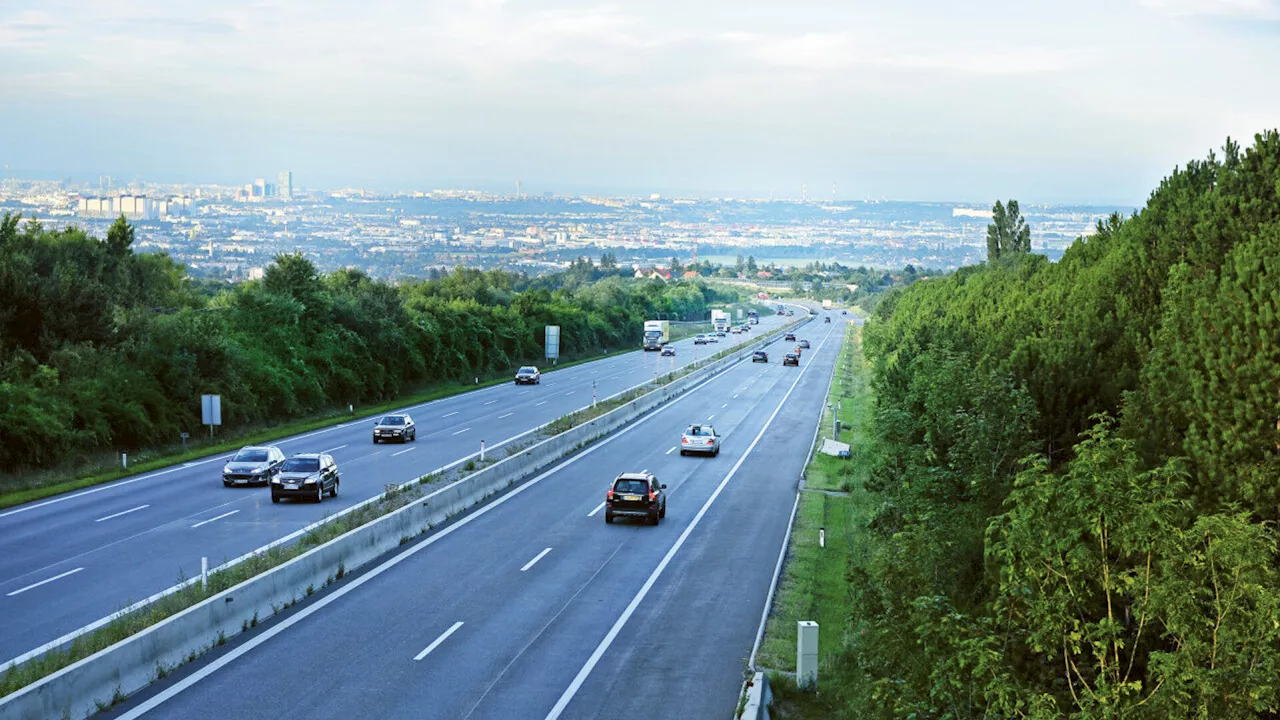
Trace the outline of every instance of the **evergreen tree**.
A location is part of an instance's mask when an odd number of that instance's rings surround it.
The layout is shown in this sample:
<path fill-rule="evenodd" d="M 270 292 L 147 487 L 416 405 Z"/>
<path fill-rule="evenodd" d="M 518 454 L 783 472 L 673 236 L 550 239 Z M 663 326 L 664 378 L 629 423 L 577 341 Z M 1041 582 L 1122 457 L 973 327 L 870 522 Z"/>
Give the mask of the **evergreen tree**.
<path fill-rule="evenodd" d="M 1021 215 L 1017 201 L 1011 199 L 1005 207 L 998 199 L 993 208 L 993 222 L 987 226 L 987 254 L 989 262 L 994 262 L 1004 256 L 1016 253 L 1031 253 L 1031 232 Z"/>

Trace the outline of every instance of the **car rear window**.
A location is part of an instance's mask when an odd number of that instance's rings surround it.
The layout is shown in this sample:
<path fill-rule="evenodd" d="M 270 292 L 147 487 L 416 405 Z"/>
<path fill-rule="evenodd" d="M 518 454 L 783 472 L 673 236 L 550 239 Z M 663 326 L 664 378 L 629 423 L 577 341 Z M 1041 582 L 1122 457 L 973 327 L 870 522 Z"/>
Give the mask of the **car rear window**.
<path fill-rule="evenodd" d="M 319 458 L 292 458 L 287 460 L 284 466 L 284 470 L 290 472 L 313 472 L 319 470 Z"/>
<path fill-rule="evenodd" d="M 258 449 L 248 450 L 241 450 L 233 459 L 233 462 L 266 462 L 268 459 L 268 451 Z"/>
<path fill-rule="evenodd" d="M 647 481 L 641 480 L 624 479 L 617 481 L 614 488 L 616 492 L 636 494 L 646 494 L 649 490 Z"/>

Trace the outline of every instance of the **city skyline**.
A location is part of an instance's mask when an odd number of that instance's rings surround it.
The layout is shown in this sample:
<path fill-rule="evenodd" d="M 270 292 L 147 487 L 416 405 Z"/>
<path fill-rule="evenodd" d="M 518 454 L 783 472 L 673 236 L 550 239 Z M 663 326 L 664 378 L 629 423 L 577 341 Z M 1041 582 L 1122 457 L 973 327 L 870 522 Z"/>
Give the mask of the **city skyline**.
<path fill-rule="evenodd" d="M 693 8 L 662 2 L 633 7 L 566 0 L 541 5 L 495 0 L 417 5 L 380 2 L 301 13 L 290 2 L 100 6 L 78 0 L 49 3 L 19 0 L 0 11 L 0 96 L 10 110 L 0 121 L 0 136 L 22 139 L 0 148 L 5 176 L 88 179 L 104 174 L 167 183 L 239 184 L 289 168 L 310 188 L 365 187 L 374 190 L 453 187 L 508 193 L 520 182 L 527 193 L 781 197 L 827 197 L 834 182 L 836 198 L 974 202 L 1013 196 L 1028 202 L 1138 205 L 1160 178 L 1232 137 L 1244 141 L 1280 120 L 1280 95 L 1264 92 L 1280 63 L 1280 1 L 1144 0 L 1076 3 L 1069 13 L 1000 1 L 958 8 L 933 0 L 894 6 L 712 2 Z"/>

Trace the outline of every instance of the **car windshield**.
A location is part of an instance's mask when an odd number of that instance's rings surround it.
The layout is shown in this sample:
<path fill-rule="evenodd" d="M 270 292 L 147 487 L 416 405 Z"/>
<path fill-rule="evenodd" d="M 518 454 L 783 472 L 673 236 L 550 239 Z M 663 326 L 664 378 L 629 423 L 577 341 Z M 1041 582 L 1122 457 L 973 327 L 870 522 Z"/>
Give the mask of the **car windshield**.
<path fill-rule="evenodd" d="M 625 480 L 618 480 L 615 485 L 615 491 L 621 493 L 644 494 L 648 492 L 648 485 L 647 481 L 641 480 Z"/>
<path fill-rule="evenodd" d="M 319 458 L 298 458 L 294 457 L 286 461 L 283 469 L 288 472 L 314 472 L 319 470 Z"/>
<path fill-rule="evenodd" d="M 387 416 L 382 419 L 379 424 L 390 426 L 397 426 L 405 424 L 405 418 L 402 416 Z"/>
<path fill-rule="evenodd" d="M 794 353 L 788 353 L 786 356 L 787 358 L 792 359 L 796 358 L 798 356 Z"/>
<path fill-rule="evenodd" d="M 526 374 L 532 374 L 537 372 L 536 368 L 529 366 L 519 368 L 519 373 Z"/>
<path fill-rule="evenodd" d="M 261 449 L 241 449 L 233 459 L 233 462 L 266 462 L 268 459 L 268 451 Z"/>

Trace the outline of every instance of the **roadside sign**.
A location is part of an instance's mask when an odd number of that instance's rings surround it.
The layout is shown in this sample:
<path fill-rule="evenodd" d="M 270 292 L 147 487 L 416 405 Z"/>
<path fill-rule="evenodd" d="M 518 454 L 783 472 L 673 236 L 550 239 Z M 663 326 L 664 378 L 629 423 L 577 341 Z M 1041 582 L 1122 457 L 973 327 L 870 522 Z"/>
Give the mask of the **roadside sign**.
<path fill-rule="evenodd" d="M 557 360 L 559 356 L 560 334 L 560 326 L 549 325 L 545 327 L 545 355 L 547 360 Z"/>
<path fill-rule="evenodd" d="M 220 395 L 202 395 L 202 424 L 209 425 L 222 425 L 221 417 Z"/>

